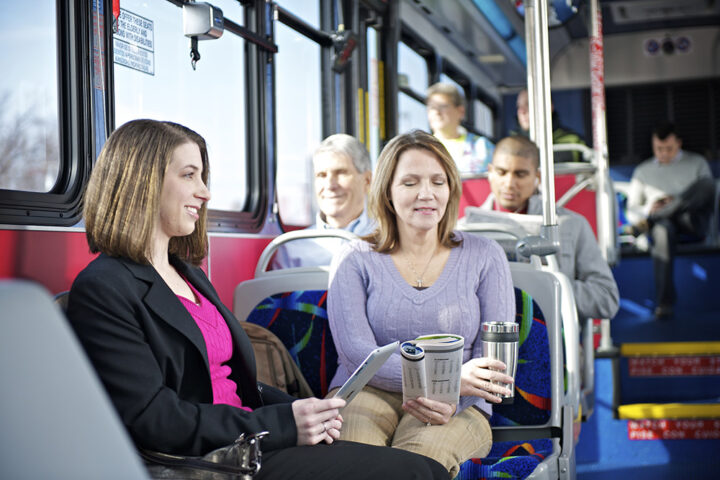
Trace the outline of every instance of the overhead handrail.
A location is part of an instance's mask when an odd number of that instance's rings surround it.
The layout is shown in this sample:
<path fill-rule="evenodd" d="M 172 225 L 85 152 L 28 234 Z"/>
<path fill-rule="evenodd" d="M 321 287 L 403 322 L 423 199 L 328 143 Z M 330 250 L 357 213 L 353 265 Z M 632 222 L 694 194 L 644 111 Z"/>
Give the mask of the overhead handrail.
<path fill-rule="evenodd" d="M 576 151 L 581 153 L 583 160 L 590 163 L 595 162 L 595 151 L 591 148 L 584 144 L 576 143 L 563 143 L 561 144 L 553 144 L 553 148 L 552 148 L 554 152 L 574 152 Z M 556 167 L 562 164 L 563 163 L 558 163 Z M 575 163 L 580 163 L 578 162 L 572 162 Z"/>
<path fill-rule="evenodd" d="M 594 178 L 588 177 L 575 184 L 563 194 L 563 196 L 556 202 L 558 207 L 563 207 L 573 198 L 584 189 L 589 187 L 594 184 Z"/>
<path fill-rule="evenodd" d="M 307 229 L 294 231 L 284 233 L 274 238 L 265 248 L 261 254 L 258 261 L 255 272 L 255 278 L 271 273 L 266 271 L 268 264 L 279 247 L 291 241 L 303 239 L 331 238 L 342 239 L 349 241 L 358 239 L 358 236 L 348 231 L 337 229 L 328 229 L 324 230 L 314 229 Z M 292 270 L 299 271 L 299 268 Z"/>
<path fill-rule="evenodd" d="M 517 224 L 495 222 L 462 222 L 457 224 L 457 229 L 463 231 L 470 233 L 478 233 L 482 234 L 491 233 L 499 233 L 508 235 L 511 240 L 515 240 L 515 251 L 516 257 L 522 256 L 529 259 L 532 265 L 539 269 L 542 264 L 539 255 L 523 255 L 517 252 L 518 246 L 525 238 L 529 236 L 527 231 L 521 225 Z M 544 258 L 552 257 L 552 255 L 548 255 Z"/>

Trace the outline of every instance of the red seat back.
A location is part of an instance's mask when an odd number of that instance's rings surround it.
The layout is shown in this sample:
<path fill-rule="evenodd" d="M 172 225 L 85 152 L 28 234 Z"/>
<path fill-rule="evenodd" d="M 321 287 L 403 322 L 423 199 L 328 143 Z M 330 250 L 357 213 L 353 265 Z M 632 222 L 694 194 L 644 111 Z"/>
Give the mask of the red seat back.
<path fill-rule="evenodd" d="M 484 203 L 491 191 L 488 180 L 484 178 L 468 179 L 462 182 L 462 194 L 460 202 L 459 214 L 460 218 L 464 216 L 465 207 L 470 206 L 479 206 Z M 583 190 L 574 197 L 565 207 L 582 215 L 587 219 L 595 234 L 597 235 L 596 218 L 596 198 L 594 192 Z M 557 200 L 575 184 L 575 174 L 564 174 L 555 177 L 555 194 Z"/>

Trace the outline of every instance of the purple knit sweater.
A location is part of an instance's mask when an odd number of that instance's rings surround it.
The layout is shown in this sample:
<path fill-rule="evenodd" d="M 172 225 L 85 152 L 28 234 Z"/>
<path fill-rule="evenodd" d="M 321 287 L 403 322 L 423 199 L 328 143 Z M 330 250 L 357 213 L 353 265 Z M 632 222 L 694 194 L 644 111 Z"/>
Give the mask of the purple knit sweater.
<path fill-rule="evenodd" d="M 455 231 L 456 237 L 464 240 L 460 246 L 452 249 L 443 271 L 433 285 L 423 290 L 417 290 L 405 281 L 388 254 L 373 252 L 367 242 L 359 241 L 349 243 L 336 255 L 331 266 L 328 299 L 328 316 L 339 359 L 338 369 L 331 383 L 331 388 L 341 385 L 374 348 L 398 340 L 402 342 L 424 334 L 445 333 L 459 334 L 465 338 L 464 361 L 482 356 L 482 345 L 480 341 L 480 324 L 484 321 L 514 321 L 515 307 L 512 280 L 505 254 L 497 243 L 487 238 Z M 401 392 L 401 355 L 396 351 L 370 382 L 371 386 L 394 392 Z M 491 407 L 480 397 L 462 397 L 457 412 L 474 404 L 487 413 L 491 413 Z"/>

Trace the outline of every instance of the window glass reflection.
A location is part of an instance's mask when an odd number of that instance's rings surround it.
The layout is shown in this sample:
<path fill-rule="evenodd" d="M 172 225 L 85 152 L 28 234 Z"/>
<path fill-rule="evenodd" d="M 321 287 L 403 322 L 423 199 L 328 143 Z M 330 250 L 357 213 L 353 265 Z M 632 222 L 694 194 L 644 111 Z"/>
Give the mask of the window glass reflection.
<path fill-rule="evenodd" d="M 319 9 L 319 0 L 276 0 L 276 3 L 296 16 L 318 29 L 320 28 Z"/>
<path fill-rule="evenodd" d="M 280 217 L 285 224 L 305 226 L 313 223 L 313 174 L 311 161 L 312 153 L 322 140 L 320 58 L 320 46 L 287 26 L 277 22 L 275 33 L 279 51 L 276 57 L 275 71 L 276 78 L 277 170 L 276 182 Z"/>
<path fill-rule="evenodd" d="M 32 2 L 0 2 L 0 28 L 3 40 L 3 73 L 0 77 L 0 189 L 17 190 L 33 192 L 49 192 L 55 185 L 58 178 L 60 162 L 59 137 L 56 8 L 55 0 L 39 0 Z"/>
<path fill-rule="evenodd" d="M 398 46 L 398 70 L 399 76 L 398 81 L 398 85 L 408 87 L 417 93 L 424 95 L 428 86 L 428 68 L 425 59 L 405 44 L 401 42 Z"/>
<path fill-rule="evenodd" d="M 474 122 L 475 128 L 489 137 L 493 137 L 494 133 L 492 111 L 488 106 L 479 100 L 474 100 Z"/>
<path fill-rule="evenodd" d="M 424 104 L 405 94 L 400 91 L 398 99 L 398 108 L 399 112 L 398 125 L 398 133 L 403 133 L 413 129 L 421 129 L 429 132 L 429 128 L 427 120 L 426 108 Z"/>
<path fill-rule="evenodd" d="M 177 122 L 195 130 L 207 140 L 211 164 L 210 185 L 212 196 L 209 207 L 216 210 L 243 211 L 247 196 L 247 167 L 245 133 L 244 62 L 244 44 L 241 38 L 227 31 L 218 39 L 197 42 L 201 57 L 194 71 L 190 61 L 189 39 L 183 35 L 182 9 L 167 1 L 123 0 L 121 4 L 120 31 L 114 35 L 115 123 L 116 127 L 132 119 L 147 118 Z M 229 0 L 221 0 L 214 2 L 228 18 L 241 25 L 240 10 Z"/>

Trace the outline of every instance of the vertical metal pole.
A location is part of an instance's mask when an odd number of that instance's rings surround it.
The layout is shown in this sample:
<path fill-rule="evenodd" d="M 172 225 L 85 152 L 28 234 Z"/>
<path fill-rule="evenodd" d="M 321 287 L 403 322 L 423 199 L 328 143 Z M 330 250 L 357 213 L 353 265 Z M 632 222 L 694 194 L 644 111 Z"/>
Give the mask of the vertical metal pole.
<path fill-rule="evenodd" d="M 609 180 L 609 172 L 607 141 L 605 97 L 604 86 L 604 53 L 601 11 L 598 0 L 591 0 L 590 72 L 591 76 L 591 99 L 593 142 L 595 152 L 597 200 L 596 206 L 597 216 L 598 242 L 603 256 L 611 263 L 615 263 L 617 254 L 614 211 L 615 199 Z"/>
<path fill-rule="evenodd" d="M 543 217 L 544 229 L 542 236 L 554 243 L 558 243 L 557 225 L 555 205 L 554 171 L 552 141 L 552 107 L 550 95 L 549 50 L 547 11 L 547 0 L 525 0 L 525 25 L 527 48 L 527 77 L 530 123 L 530 137 L 538 146 L 540 153 L 540 163 L 542 175 L 541 181 L 543 194 Z"/>
<path fill-rule="evenodd" d="M 595 153 L 596 175 L 596 204 L 598 243 L 602 254 L 610 263 L 615 263 L 617 254 L 614 210 L 615 212 L 615 199 L 608 173 L 609 168 L 608 159 L 604 81 L 604 52 L 601 9 L 598 0 L 591 0 L 590 72 L 591 76 L 591 97 L 593 144 Z M 601 336 L 599 350 L 613 350 L 609 319 L 601 319 Z"/>
<path fill-rule="evenodd" d="M 391 1 L 388 5 L 383 21 L 382 32 L 382 44 L 381 59 L 384 65 L 383 70 L 382 86 L 385 110 L 381 115 L 385 120 L 385 135 L 381 140 L 381 148 L 393 137 L 398 134 L 398 87 L 397 83 L 398 63 L 398 47 L 401 36 L 400 16 L 401 2 Z"/>

